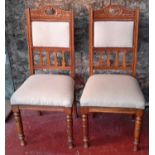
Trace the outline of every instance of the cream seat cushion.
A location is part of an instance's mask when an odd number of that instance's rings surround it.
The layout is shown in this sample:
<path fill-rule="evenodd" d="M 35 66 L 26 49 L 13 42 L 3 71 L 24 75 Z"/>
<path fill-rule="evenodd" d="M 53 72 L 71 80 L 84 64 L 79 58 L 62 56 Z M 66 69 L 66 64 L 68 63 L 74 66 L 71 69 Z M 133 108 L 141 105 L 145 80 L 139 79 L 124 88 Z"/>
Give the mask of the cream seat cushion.
<path fill-rule="evenodd" d="M 50 106 L 54 106 L 71 107 L 73 102 L 74 94 L 74 81 L 70 76 L 64 75 L 51 75 L 40 74 L 36 75 L 33 75 L 28 78 L 15 92 L 12 96 L 11 99 L 11 104 L 14 105 L 39 105 Z"/>
<path fill-rule="evenodd" d="M 102 107 L 114 107 L 127 108 L 131 108 L 144 109 L 145 102 L 144 97 L 140 89 L 139 85 L 137 81 L 134 77 L 127 75 L 115 75 L 109 74 L 105 75 L 101 74 L 99 75 L 94 75 L 89 78 L 86 84 L 81 98 L 80 101 L 81 106 L 85 106 Z"/>

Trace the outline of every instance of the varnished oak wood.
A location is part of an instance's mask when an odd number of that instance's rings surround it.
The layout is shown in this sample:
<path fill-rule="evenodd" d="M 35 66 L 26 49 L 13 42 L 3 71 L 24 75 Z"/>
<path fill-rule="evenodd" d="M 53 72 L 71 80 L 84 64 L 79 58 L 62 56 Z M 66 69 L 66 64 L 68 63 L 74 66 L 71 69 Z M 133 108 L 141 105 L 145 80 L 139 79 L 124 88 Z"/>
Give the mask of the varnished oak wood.
<path fill-rule="evenodd" d="M 135 9 L 135 10 L 125 8 L 119 5 L 110 5 L 100 10 L 93 11 L 93 9 L 89 9 L 89 72 L 90 76 L 93 75 L 96 70 L 121 70 L 126 71 L 131 74 L 135 77 L 136 75 L 137 54 L 138 42 L 138 35 L 139 13 L 139 9 Z M 129 48 L 123 47 L 94 47 L 94 22 L 97 21 L 133 21 L 134 23 L 133 40 L 133 47 Z M 80 107 L 80 111 L 82 116 L 83 138 L 83 144 L 86 149 L 88 146 L 89 140 L 88 142 L 89 137 L 88 130 L 88 114 L 91 113 L 114 113 L 127 114 L 136 116 L 135 124 L 134 141 L 134 151 L 137 151 L 140 140 L 140 137 L 142 121 L 144 110 L 140 109 L 130 108 L 125 108 L 97 107 L 93 107 L 87 106 L 89 107 Z M 133 60 L 131 64 L 127 64 L 127 54 L 132 52 L 133 56 Z M 95 53 L 99 53 L 99 60 L 97 64 L 98 65 L 95 65 L 93 60 L 94 54 Z M 122 63 L 119 63 L 119 53 L 122 52 L 124 53 Z M 115 59 L 113 64 L 111 64 L 110 57 L 110 55 L 115 53 Z M 105 62 L 102 61 L 103 54 L 107 54 L 107 58 Z"/>
<path fill-rule="evenodd" d="M 70 149 L 73 148 L 73 119 L 71 114 L 70 114 L 66 116 L 67 124 L 67 130 L 68 140 L 68 144 Z"/>
<path fill-rule="evenodd" d="M 74 100 L 73 109 L 73 113 L 77 119 L 79 117 L 78 113 L 78 109 L 77 106 L 78 106 L 76 102 L 76 98 L 75 89 L 74 90 Z"/>
<path fill-rule="evenodd" d="M 74 79 L 75 70 L 74 57 L 74 18 L 73 11 L 65 11 L 53 6 L 45 6 L 45 7 L 37 9 L 38 10 L 30 10 L 29 7 L 26 11 L 27 23 L 27 37 L 28 43 L 29 59 L 30 75 L 35 74 L 35 71 L 39 69 L 44 70 L 42 69 L 68 71 L 70 72 L 70 76 Z M 70 41 L 69 48 L 59 47 L 37 47 L 33 46 L 32 35 L 32 21 L 40 21 L 53 22 L 57 21 L 58 22 L 68 22 L 69 24 Z M 67 107 L 69 108 L 64 107 L 48 106 L 44 106 L 20 105 L 12 106 L 12 110 L 13 110 L 16 122 L 18 136 L 20 140 L 21 145 L 25 145 L 24 134 L 20 110 L 35 110 L 40 112 L 41 115 L 41 111 L 60 112 L 64 112 L 66 115 L 67 132 L 68 140 L 68 144 L 69 148 L 73 148 L 73 121 L 72 119 L 73 107 Z M 38 65 L 34 64 L 34 56 L 35 52 L 39 52 L 40 56 L 39 55 L 40 60 Z M 70 57 L 70 63 L 67 67 L 65 60 L 65 53 L 69 53 Z M 58 62 L 58 53 L 61 53 L 62 57 L 62 62 L 60 65 Z M 54 60 L 54 64 L 52 64 L 50 56 L 51 54 L 55 54 Z M 45 53 L 44 57 L 46 57 L 47 61 L 47 63 L 43 62 L 43 52 Z"/>
<path fill-rule="evenodd" d="M 88 128 L 88 115 L 86 114 L 82 114 L 82 122 L 83 134 L 83 138 L 84 148 L 88 148 L 89 144 L 88 146 L 88 133 L 89 135 Z"/>
<path fill-rule="evenodd" d="M 20 111 L 18 107 L 14 108 L 12 108 L 12 109 L 16 123 L 16 127 L 18 135 L 18 137 L 20 141 L 21 146 L 24 146 L 25 144 L 25 138 L 23 128 L 22 120 Z"/>
<path fill-rule="evenodd" d="M 138 145 L 140 141 L 140 136 L 142 124 L 142 120 L 144 111 L 142 109 L 141 111 L 137 111 L 135 120 L 135 124 L 134 139 L 134 151 L 137 151 L 138 149 Z"/>

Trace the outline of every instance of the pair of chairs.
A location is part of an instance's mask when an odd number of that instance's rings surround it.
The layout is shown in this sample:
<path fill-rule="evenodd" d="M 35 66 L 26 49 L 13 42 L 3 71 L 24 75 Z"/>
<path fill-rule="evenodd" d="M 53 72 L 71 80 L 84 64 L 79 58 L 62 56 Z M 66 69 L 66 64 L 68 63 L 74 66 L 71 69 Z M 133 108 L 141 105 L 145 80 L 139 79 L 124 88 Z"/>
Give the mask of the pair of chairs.
<path fill-rule="evenodd" d="M 145 102 L 144 98 L 137 81 L 135 78 L 136 70 L 138 35 L 139 10 L 131 10 L 118 5 L 110 5 L 102 9 L 94 11 L 90 8 L 89 33 L 89 48 L 90 70 L 90 76 L 85 86 L 80 102 L 80 109 L 82 117 L 83 139 L 84 147 L 87 148 L 89 143 L 88 124 L 88 114 L 101 112 L 112 113 L 119 113 L 135 115 L 134 150 L 137 151 L 140 138 L 140 134 Z M 74 109 L 76 106 L 74 99 L 74 80 L 75 75 L 74 50 L 74 17 L 72 11 L 64 11 L 55 7 L 48 6 L 37 10 L 33 10 L 27 9 L 26 13 L 27 17 L 28 49 L 29 48 L 30 77 L 15 91 L 11 98 L 12 109 L 15 117 L 17 130 L 21 145 L 25 145 L 25 140 L 20 110 L 24 109 L 29 110 L 66 112 L 68 142 L 69 148 L 73 148 L 73 121 L 72 116 Z M 131 73 L 131 75 L 115 74 L 94 74 L 96 70 L 122 70 Z M 59 70 L 68 71 L 71 75 L 49 74 L 34 74 L 38 70 Z M 130 56 L 129 59 L 133 61 L 127 62 L 128 53 L 132 55 L 132 60 Z M 94 55 L 99 58 L 94 62 Z M 39 57 L 39 62 L 37 61 Z"/>

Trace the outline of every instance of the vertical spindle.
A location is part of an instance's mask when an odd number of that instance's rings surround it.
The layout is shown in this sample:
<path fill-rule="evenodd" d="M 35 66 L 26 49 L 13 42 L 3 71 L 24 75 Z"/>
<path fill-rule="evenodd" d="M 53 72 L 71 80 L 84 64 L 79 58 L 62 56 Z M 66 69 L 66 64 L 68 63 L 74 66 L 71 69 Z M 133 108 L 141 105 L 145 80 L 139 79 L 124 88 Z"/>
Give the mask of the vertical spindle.
<path fill-rule="evenodd" d="M 107 54 L 107 66 L 110 67 L 110 49 L 108 49 Z"/>
<path fill-rule="evenodd" d="M 63 50 L 62 55 L 62 65 L 64 68 L 66 64 L 65 63 L 65 52 Z"/>
<path fill-rule="evenodd" d="M 40 63 L 41 67 L 43 64 L 43 60 L 42 53 L 42 49 L 40 49 Z"/>
<path fill-rule="evenodd" d="M 99 66 L 102 66 L 102 51 L 100 51 L 99 58 Z"/>
<path fill-rule="evenodd" d="M 54 62 L 55 66 L 58 66 L 57 53 L 56 51 L 55 53 Z"/>
<path fill-rule="evenodd" d="M 51 64 L 50 55 L 50 50 L 47 51 L 47 56 L 48 66 L 52 65 Z"/>
<path fill-rule="evenodd" d="M 126 49 L 124 50 L 123 63 L 123 68 L 126 68 Z"/>
<path fill-rule="evenodd" d="M 117 68 L 119 64 L 118 59 L 119 55 L 119 51 L 117 50 L 116 49 L 116 54 L 115 61 L 115 65 Z"/>

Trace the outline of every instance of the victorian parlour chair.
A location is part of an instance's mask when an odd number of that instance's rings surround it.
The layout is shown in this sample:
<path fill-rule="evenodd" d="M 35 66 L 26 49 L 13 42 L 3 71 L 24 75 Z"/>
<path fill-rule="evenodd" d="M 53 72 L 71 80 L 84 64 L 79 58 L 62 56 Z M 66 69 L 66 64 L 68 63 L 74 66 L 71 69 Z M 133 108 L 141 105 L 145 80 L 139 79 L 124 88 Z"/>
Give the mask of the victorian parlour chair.
<path fill-rule="evenodd" d="M 105 112 L 106 113 L 115 113 L 130 114 L 135 116 L 134 143 L 134 150 L 137 150 L 140 139 L 140 135 L 142 123 L 142 119 L 144 111 L 145 101 L 136 78 L 137 48 L 138 50 L 138 32 L 139 14 L 139 10 L 137 9 L 134 10 L 128 9 L 118 5 L 110 5 L 102 9 L 94 11 L 90 9 L 89 43 L 90 69 L 90 76 L 86 83 L 83 93 L 80 100 L 81 113 L 82 117 L 83 139 L 84 147 L 87 148 L 89 144 L 88 123 L 88 114 L 91 113 Z M 103 74 L 106 71 L 111 71 L 115 71 L 115 74 Z M 118 69 L 122 74 L 117 74 Z M 102 74 L 96 74 L 101 71 L 102 69 Z M 130 74 L 123 74 L 128 72 Z"/>
<path fill-rule="evenodd" d="M 27 23 L 27 33 L 29 54 L 30 72 L 31 76 L 15 91 L 11 98 L 12 109 L 16 121 L 16 125 L 19 139 L 21 145 L 25 145 L 25 139 L 24 135 L 22 122 L 20 110 L 26 110 L 49 111 L 59 112 L 63 112 L 66 114 L 67 130 L 68 142 L 69 148 L 73 148 L 73 126 L 72 117 L 74 97 L 74 33 L 74 28 L 73 11 L 64 11 L 55 7 L 47 6 L 37 10 L 26 9 Z M 62 71 L 70 74 L 71 75 L 53 74 L 34 74 L 39 72 L 37 70 L 49 71 L 53 73 L 52 71 L 58 72 Z M 39 61 L 36 60 L 39 59 Z"/>

